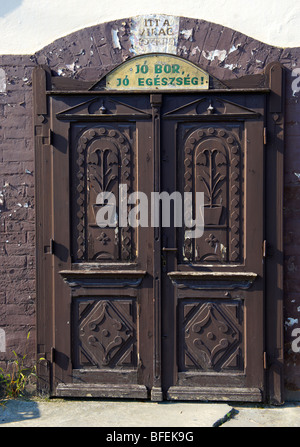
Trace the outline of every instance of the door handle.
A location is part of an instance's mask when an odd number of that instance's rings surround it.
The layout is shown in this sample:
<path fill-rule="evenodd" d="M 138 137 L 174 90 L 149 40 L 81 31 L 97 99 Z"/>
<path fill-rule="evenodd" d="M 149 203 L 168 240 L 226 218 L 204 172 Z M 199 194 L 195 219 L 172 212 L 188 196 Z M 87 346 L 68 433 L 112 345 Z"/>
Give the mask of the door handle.
<path fill-rule="evenodd" d="M 176 248 L 172 248 L 164 247 L 163 246 L 162 251 L 170 251 L 175 252 L 179 250 Z"/>

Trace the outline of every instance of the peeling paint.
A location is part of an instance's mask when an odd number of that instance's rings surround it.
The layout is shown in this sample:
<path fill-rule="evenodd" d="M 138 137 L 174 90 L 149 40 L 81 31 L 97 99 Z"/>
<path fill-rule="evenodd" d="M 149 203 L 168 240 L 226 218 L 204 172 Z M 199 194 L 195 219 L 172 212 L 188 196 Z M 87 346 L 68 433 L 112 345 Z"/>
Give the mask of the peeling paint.
<path fill-rule="evenodd" d="M 187 30 L 183 30 L 180 32 L 186 40 L 188 40 L 192 41 L 193 39 L 193 28 Z"/>
<path fill-rule="evenodd" d="M 236 69 L 237 68 L 239 68 L 238 64 L 226 64 L 225 63 L 224 68 L 227 68 L 232 71 Z"/>
<path fill-rule="evenodd" d="M 188 51 L 186 46 L 183 45 L 182 47 L 182 51 L 184 55 L 188 55 Z"/>
<path fill-rule="evenodd" d="M 228 52 L 229 55 L 231 53 L 238 50 L 241 45 L 241 44 L 240 42 L 237 46 L 233 45 Z"/>
<path fill-rule="evenodd" d="M 6 74 L 4 70 L 5 69 L 0 68 L 0 93 L 5 93 L 6 91 L 7 85 L 6 78 Z"/>
<path fill-rule="evenodd" d="M 5 353 L 6 351 L 6 334 L 4 330 L 0 328 L 0 352 Z"/>
<path fill-rule="evenodd" d="M 299 320 L 298 322 L 298 318 L 295 319 L 291 317 L 289 317 L 285 322 L 285 326 L 291 327 L 292 326 L 296 324 L 298 324 Z"/>
<path fill-rule="evenodd" d="M 195 55 L 197 51 L 200 52 L 201 52 L 201 48 L 200 50 L 199 46 L 196 46 L 192 49 L 191 54 L 193 57 Z"/>
<path fill-rule="evenodd" d="M 74 74 L 75 68 L 75 62 L 72 63 L 74 64 L 66 64 L 66 68 L 70 71 L 72 71 Z"/>
<path fill-rule="evenodd" d="M 119 40 L 118 33 L 119 32 L 118 29 L 112 29 L 111 31 L 113 47 L 115 49 L 121 49 L 121 45 Z"/>
<path fill-rule="evenodd" d="M 225 50 L 212 50 L 214 51 L 204 52 L 203 54 L 206 59 L 212 61 L 216 58 L 221 62 L 222 62 L 226 59 L 227 55 L 227 51 Z"/>

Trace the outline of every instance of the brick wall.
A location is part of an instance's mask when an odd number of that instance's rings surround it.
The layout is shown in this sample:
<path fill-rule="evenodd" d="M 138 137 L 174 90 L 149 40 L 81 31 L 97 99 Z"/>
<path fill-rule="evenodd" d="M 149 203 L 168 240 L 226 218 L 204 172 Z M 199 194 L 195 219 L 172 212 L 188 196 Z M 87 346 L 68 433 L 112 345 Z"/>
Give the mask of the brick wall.
<path fill-rule="evenodd" d="M 1 56 L 0 61 L 1 67 L 4 71 L 6 79 L 6 91 L 0 94 L 0 190 L 1 194 L 0 217 L 0 276 L 1 280 L 0 295 L 0 327 L 5 330 L 6 346 L 6 353 L 0 352 L 0 360 L 10 360 L 13 348 L 16 352 L 24 353 L 26 349 L 25 345 L 27 332 L 31 331 L 30 343 L 27 351 L 32 355 L 34 351 L 35 313 L 35 234 L 34 211 L 34 158 L 32 116 L 32 96 L 31 75 L 34 64 L 29 57 Z"/>
<path fill-rule="evenodd" d="M 116 65 L 131 57 L 129 36 L 130 28 L 130 18 L 82 30 L 60 39 L 33 55 L 23 56 L 0 56 L 0 116 L 0 276 L 1 280 L 0 295 L 0 326 L 5 332 L 5 343 L 0 335 L 0 349 L 7 352 L 0 352 L 0 364 L 11 360 L 13 350 L 24 354 L 27 332 L 31 331 L 28 353 L 33 360 L 35 353 L 35 312 L 36 306 L 35 279 L 34 164 L 33 127 L 32 120 L 32 70 L 38 64 L 48 64 L 55 75 L 87 80 L 97 80 Z M 286 125 L 284 214 L 285 222 L 285 295 L 284 302 L 285 322 L 285 378 L 287 389 L 300 390 L 300 355 L 291 351 L 292 330 L 300 325 L 300 159 L 299 151 L 300 141 L 300 112 L 299 93 L 292 91 L 292 70 L 300 65 L 300 48 L 284 49 L 268 46 L 238 32 L 200 20 L 180 18 L 180 31 L 193 29 L 191 34 L 179 33 L 178 55 L 190 60 L 219 79 L 228 79 L 250 74 L 260 73 L 269 62 L 280 61 L 286 68 Z M 112 25 L 118 32 L 120 47 L 114 48 L 111 31 Z"/>
<path fill-rule="evenodd" d="M 300 267 L 300 175 L 300 155 L 300 93 L 293 94 L 291 86 L 296 77 L 291 77 L 292 71 L 287 69 L 286 92 L 286 121 L 285 144 L 285 178 L 284 201 L 284 243 L 285 265 L 284 273 L 285 277 L 284 286 L 285 355 L 285 376 L 286 388 L 291 391 L 300 389 L 300 354 L 292 352 L 291 343 L 294 339 L 292 336 L 293 329 L 300 328 L 300 281 L 299 277 Z M 300 53 L 300 49 L 297 49 L 298 58 Z M 300 62 L 296 66 L 300 67 Z"/>

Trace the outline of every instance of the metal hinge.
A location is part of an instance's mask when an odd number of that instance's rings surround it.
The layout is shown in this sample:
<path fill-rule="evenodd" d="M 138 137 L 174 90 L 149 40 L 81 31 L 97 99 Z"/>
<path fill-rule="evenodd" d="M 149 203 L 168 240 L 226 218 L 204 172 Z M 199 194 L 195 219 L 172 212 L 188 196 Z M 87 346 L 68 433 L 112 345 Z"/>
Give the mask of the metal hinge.
<path fill-rule="evenodd" d="M 53 347 L 51 347 L 50 356 L 50 363 L 55 363 L 55 348 Z"/>
<path fill-rule="evenodd" d="M 50 146 L 53 145 L 53 132 L 50 128 L 49 130 L 49 144 Z"/>
<path fill-rule="evenodd" d="M 263 254 L 263 258 L 266 258 L 267 254 L 267 242 L 265 239 L 263 242 L 262 252 L 263 250 L 262 256 Z"/>
<path fill-rule="evenodd" d="M 50 247 L 49 252 L 52 256 L 54 253 L 54 241 L 51 237 L 50 240 Z"/>
<path fill-rule="evenodd" d="M 263 136 L 264 140 L 264 145 L 268 144 L 267 143 L 267 129 L 268 128 L 264 127 L 264 132 Z"/>
<path fill-rule="evenodd" d="M 55 244 L 53 239 L 51 238 L 50 237 L 49 244 L 50 245 L 45 245 L 44 248 L 44 252 L 45 254 L 49 254 L 53 255 L 54 253 L 54 246 Z"/>
<path fill-rule="evenodd" d="M 267 354 L 265 351 L 263 354 L 263 366 L 266 371 L 267 368 Z"/>

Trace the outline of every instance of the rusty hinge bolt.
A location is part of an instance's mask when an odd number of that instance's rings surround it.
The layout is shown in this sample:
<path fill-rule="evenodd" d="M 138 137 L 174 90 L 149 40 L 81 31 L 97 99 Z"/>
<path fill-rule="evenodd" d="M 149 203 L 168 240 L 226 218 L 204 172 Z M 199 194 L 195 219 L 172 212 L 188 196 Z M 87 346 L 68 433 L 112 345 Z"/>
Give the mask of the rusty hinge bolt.
<path fill-rule="evenodd" d="M 49 244 L 50 245 L 45 245 L 44 248 L 44 252 L 45 254 L 49 254 L 53 255 L 54 253 L 54 240 L 51 238 L 50 237 Z"/>

